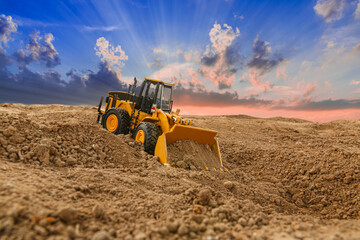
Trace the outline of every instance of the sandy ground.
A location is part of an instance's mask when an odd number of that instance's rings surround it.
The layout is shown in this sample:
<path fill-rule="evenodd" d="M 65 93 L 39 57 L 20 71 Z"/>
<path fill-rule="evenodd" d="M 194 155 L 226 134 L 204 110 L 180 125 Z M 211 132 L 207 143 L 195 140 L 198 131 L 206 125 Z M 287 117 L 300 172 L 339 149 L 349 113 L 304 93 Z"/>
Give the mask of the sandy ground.
<path fill-rule="evenodd" d="M 195 170 L 178 167 L 168 168 L 157 162 L 156 158 L 145 153 L 140 145 L 127 136 L 115 136 L 95 124 L 96 110 L 88 107 L 49 105 L 0 104 L 0 239 L 91 239 L 95 240 L 118 239 L 208 239 L 360 239 L 360 121 L 338 121 L 322 124 L 295 119 L 274 118 L 262 119 L 245 116 L 225 116 L 213 117 L 191 116 L 194 125 L 218 131 L 218 138 L 224 163 L 229 172 Z"/>

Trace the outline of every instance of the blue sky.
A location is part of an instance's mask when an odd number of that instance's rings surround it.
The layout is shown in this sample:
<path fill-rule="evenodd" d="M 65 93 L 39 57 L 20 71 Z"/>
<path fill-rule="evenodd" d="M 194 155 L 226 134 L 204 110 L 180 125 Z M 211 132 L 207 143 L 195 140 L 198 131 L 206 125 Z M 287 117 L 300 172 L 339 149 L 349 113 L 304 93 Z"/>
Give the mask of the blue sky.
<path fill-rule="evenodd" d="M 351 111 L 349 118 L 360 118 L 360 4 L 358 0 L 276 1 L 197 0 L 189 1 L 145 1 L 124 0 L 120 1 L 0 1 L 1 20 L 0 25 L 0 84 L 1 102 L 45 103 L 96 104 L 100 94 L 105 95 L 108 90 L 124 89 L 134 76 L 139 78 L 152 77 L 173 82 L 177 85 L 175 97 L 182 102 L 177 105 L 187 108 L 189 113 L 194 109 L 214 107 L 224 109 L 228 108 L 230 114 L 235 112 L 228 107 L 238 107 L 237 114 L 247 109 L 263 111 L 290 116 L 285 112 L 308 111 L 332 111 L 341 117 L 341 111 Z M 12 92 L 21 92 L 22 97 L 16 97 Z M 58 97 L 50 99 L 52 91 Z M 215 108 L 208 113 L 218 113 Z M 221 114 L 228 113 L 222 109 Z"/>

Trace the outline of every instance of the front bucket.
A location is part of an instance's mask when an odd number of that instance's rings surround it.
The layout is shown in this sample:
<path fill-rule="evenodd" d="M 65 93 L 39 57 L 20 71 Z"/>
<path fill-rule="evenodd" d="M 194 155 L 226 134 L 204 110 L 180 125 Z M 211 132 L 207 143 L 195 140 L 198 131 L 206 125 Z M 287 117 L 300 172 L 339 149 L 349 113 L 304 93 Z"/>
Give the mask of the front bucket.
<path fill-rule="evenodd" d="M 214 151 L 216 152 L 219 161 L 217 165 L 216 170 L 227 170 L 223 166 L 219 147 L 218 143 L 215 137 L 217 133 L 216 131 L 209 130 L 193 127 L 182 125 L 175 124 L 170 131 L 159 136 L 155 150 L 155 156 L 158 156 L 161 163 L 167 166 L 171 166 L 168 162 L 168 153 L 167 146 L 180 140 L 191 140 L 198 143 L 198 144 L 207 145 Z M 204 166 L 205 169 L 208 170 L 208 166 Z"/>

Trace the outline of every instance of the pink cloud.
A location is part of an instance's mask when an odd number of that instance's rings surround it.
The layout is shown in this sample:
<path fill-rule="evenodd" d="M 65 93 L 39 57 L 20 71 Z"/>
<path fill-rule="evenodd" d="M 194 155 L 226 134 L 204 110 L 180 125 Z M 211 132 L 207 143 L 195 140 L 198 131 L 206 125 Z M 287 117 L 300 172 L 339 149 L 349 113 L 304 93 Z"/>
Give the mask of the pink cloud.
<path fill-rule="evenodd" d="M 257 70 L 253 68 L 251 70 L 250 68 L 249 76 L 250 82 L 254 87 L 259 88 L 263 91 L 266 92 L 270 90 L 273 86 L 269 81 L 265 82 L 265 83 L 261 81 L 261 73 Z"/>
<path fill-rule="evenodd" d="M 358 81 L 352 80 L 350 84 L 351 85 L 357 85 L 355 86 L 360 85 L 360 81 Z"/>
<path fill-rule="evenodd" d="M 303 93 L 305 97 L 310 96 L 315 90 L 317 86 L 317 84 L 316 83 L 310 84 L 312 83 L 309 83 L 305 86 L 304 91 Z"/>
<path fill-rule="evenodd" d="M 230 48 L 234 42 L 234 40 L 240 35 L 240 31 L 237 27 L 234 32 L 232 27 L 224 23 L 223 29 L 220 24 L 215 23 L 209 34 L 211 43 L 211 46 L 207 46 L 207 48 L 201 61 L 203 65 L 199 70 L 203 77 L 211 81 L 217 85 L 220 89 L 229 88 L 231 87 L 235 79 L 236 70 L 233 64 L 229 60 L 229 56 L 228 56 Z"/>
<path fill-rule="evenodd" d="M 286 71 L 286 67 L 284 66 L 280 66 L 282 67 L 278 67 L 276 73 L 277 78 L 280 79 L 287 80 L 288 76 L 285 72 Z"/>
<path fill-rule="evenodd" d="M 194 85 L 199 85 L 204 86 L 204 83 L 199 80 L 197 74 L 192 68 L 188 68 L 187 70 L 191 78 L 192 83 L 196 84 Z"/>

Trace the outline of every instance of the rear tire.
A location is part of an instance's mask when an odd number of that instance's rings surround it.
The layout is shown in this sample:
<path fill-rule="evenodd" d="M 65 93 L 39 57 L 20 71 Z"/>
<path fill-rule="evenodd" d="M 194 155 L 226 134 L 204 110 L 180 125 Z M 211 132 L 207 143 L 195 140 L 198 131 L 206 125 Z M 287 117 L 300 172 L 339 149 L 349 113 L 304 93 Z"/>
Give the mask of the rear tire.
<path fill-rule="evenodd" d="M 155 149 L 157 142 L 158 138 L 161 134 L 161 132 L 158 126 L 153 123 L 147 122 L 143 122 L 138 125 L 138 126 L 135 131 L 133 137 L 135 140 L 139 140 L 143 143 L 145 152 L 150 153 L 148 154 L 154 155 Z"/>
<path fill-rule="evenodd" d="M 113 133 L 117 135 L 118 134 L 127 134 L 129 131 L 130 121 L 130 117 L 128 113 L 125 109 L 119 108 L 112 108 L 105 112 L 105 113 L 102 119 L 102 124 L 104 128 Z"/>

